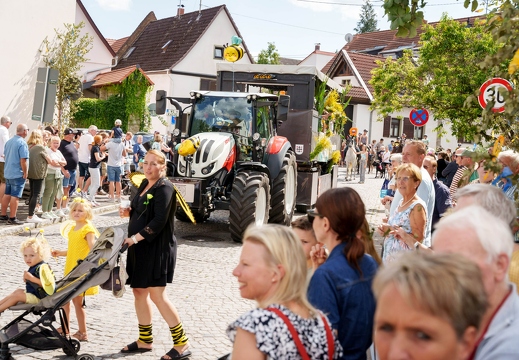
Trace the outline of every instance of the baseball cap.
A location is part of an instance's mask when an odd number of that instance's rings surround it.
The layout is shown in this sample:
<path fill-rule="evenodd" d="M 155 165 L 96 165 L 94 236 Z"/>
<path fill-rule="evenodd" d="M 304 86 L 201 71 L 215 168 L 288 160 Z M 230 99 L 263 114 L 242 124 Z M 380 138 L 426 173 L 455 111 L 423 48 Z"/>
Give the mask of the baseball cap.
<path fill-rule="evenodd" d="M 469 149 L 465 149 L 461 154 L 462 157 L 471 157 L 474 152 L 475 151 L 473 151 Z"/>
<path fill-rule="evenodd" d="M 122 125 L 122 121 L 120 119 L 116 119 L 115 121 L 115 125 Z"/>
<path fill-rule="evenodd" d="M 368 132 L 368 130 L 366 129 L 364 129 L 363 132 Z"/>
<path fill-rule="evenodd" d="M 73 130 L 70 128 L 66 128 L 64 131 L 64 135 L 67 135 L 74 134 L 74 130 Z"/>

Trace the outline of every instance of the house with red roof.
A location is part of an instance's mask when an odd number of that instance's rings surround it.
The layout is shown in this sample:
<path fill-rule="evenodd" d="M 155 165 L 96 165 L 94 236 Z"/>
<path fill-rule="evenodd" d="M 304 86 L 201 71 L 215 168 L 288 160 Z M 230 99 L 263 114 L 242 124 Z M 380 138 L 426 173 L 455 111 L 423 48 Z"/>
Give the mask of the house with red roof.
<path fill-rule="evenodd" d="M 455 148 L 460 139 L 447 135 L 438 140 L 437 133 L 432 130 L 438 125 L 434 120 L 434 114 L 429 113 L 429 120 L 425 126 L 416 127 L 408 120 L 412 109 L 407 108 L 398 113 L 392 114 L 379 121 L 379 114 L 369 109 L 374 95 L 373 88 L 370 84 L 372 70 L 378 67 L 377 61 L 384 61 L 388 57 L 398 58 L 402 56 L 404 50 L 410 50 L 418 56 L 420 34 L 424 31 L 419 28 L 416 36 L 412 38 L 404 38 L 396 37 L 396 30 L 387 30 L 354 35 L 351 41 L 347 44 L 322 68 L 322 72 L 343 86 L 351 86 L 348 94 L 351 98 L 346 114 L 353 121 L 348 124 L 346 130 L 354 126 L 361 132 L 366 128 L 370 140 L 378 140 L 384 138 L 386 144 L 405 133 L 408 138 L 422 139 L 424 135 L 428 136 L 430 146 L 435 147 L 439 145 L 445 148 Z M 460 22 L 466 22 L 467 26 L 472 26 L 479 17 L 455 19 Z M 444 129 L 449 133 L 448 124 L 444 124 Z M 429 23 L 433 25 L 437 23 Z"/>
<path fill-rule="evenodd" d="M 216 90 L 216 63 L 225 62 L 223 58 L 224 47 L 231 43 L 231 37 L 235 35 L 242 37 L 226 6 L 222 5 L 186 13 L 180 7 L 176 16 L 158 20 L 149 14 L 147 18 L 137 27 L 136 31 L 125 40 L 114 41 L 113 46 L 117 46 L 118 64 L 114 67 L 113 72 L 133 66 L 137 66 L 154 84 L 154 88 L 149 97 L 149 108 L 152 115 L 155 108 L 155 91 L 160 90 L 166 90 L 168 95 L 179 98 L 188 98 L 191 90 Z M 152 116 L 152 129 L 166 133 L 167 129 L 163 122 L 171 123 L 171 118 Z M 241 45 L 244 50 L 244 56 L 237 64 L 249 64 L 254 63 L 244 40 Z"/>

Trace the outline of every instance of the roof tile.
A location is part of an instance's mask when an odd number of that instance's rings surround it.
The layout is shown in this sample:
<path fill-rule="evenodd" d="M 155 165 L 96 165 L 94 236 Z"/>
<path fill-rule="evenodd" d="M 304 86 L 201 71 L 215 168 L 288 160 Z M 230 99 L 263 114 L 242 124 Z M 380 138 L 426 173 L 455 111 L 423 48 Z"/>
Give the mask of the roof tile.
<path fill-rule="evenodd" d="M 128 67 L 110 71 L 105 73 L 99 74 L 94 78 L 94 82 L 91 87 L 101 87 L 113 84 L 119 84 L 123 81 L 131 74 L 135 71 L 138 70 L 146 77 L 150 84 L 150 85 L 154 85 L 150 78 L 141 69 L 134 65 Z"/>

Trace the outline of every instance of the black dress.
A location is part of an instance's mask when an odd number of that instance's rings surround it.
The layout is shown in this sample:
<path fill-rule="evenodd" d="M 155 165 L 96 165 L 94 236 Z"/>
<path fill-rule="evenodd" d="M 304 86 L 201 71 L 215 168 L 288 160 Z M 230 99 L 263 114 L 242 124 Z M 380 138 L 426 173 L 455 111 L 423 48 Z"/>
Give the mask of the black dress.
<path fill-rule="evenodd" d="M 160 178 L 145 194 L 141 194 L 148 183 L 147 178 L 143 181 L 131 203 L 130 218 L 128 230 L 128 236 L 139 234 L 145 238 L 129 248 L 127 260 L 127 272 L 129 276 L 126 283 L 134 288 L 160 287 L 172 282 L 176 260 L 177 243 L 174 234 L 174 216 L 176 209 L 176 198 L 173 186 L 168 179 Z"/>

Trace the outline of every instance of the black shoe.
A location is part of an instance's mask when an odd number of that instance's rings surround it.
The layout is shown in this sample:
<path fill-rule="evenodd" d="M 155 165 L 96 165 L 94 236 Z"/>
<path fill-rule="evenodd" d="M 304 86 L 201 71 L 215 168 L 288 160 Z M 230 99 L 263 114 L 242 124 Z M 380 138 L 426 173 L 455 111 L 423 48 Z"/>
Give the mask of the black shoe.
<path fill-rule="evenodd" d="M 9 219 L 7 215 L 2 216 L 1 214 L 0 217 L 0 221 L 7 221 Z"/>
<path fill-rule="evenodd" d="M 10 218 L 7 220 L 7 224 L 10 225 L 21 225 L 25 223 L 21 221 L 16 218 Z"/>

